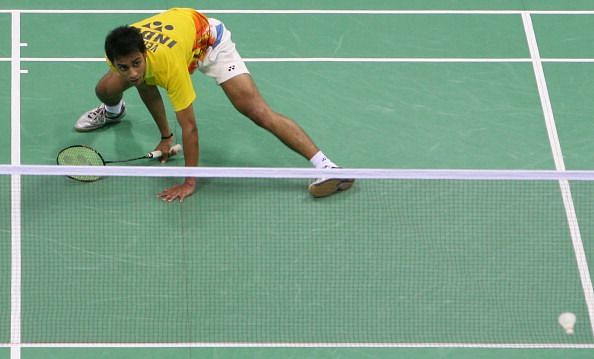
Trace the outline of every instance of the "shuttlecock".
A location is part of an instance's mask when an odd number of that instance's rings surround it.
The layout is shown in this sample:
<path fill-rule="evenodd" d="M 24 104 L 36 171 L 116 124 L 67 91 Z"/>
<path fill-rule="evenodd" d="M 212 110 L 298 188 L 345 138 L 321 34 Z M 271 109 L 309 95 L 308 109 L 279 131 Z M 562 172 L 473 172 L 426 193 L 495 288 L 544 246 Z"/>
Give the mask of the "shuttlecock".
<path fill-rule="evenodd" d="M 560 315 L 558 319 L 559 323 L 563 328 L 568 335 L 572 335 L 574 332 L 574 326 L 576 321 L 576 317 L 574 313 L 569 312 L 565 312 Z"/>

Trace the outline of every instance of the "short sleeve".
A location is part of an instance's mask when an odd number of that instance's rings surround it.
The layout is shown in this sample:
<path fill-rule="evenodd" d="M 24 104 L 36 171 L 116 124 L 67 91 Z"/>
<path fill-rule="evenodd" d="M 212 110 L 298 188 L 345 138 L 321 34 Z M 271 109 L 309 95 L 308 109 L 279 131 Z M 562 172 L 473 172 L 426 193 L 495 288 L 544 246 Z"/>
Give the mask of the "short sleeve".
<path fill-rule="evenodd" d="M 184 66 L 175 66 L 174 68 L 170 68 L 171 73 L 168 76 L 168 80 L 165 87 L 169 98 L 175 111 L 180 111 L 190 106 L 194 102 L 196 95 L 190 75 L 186 67 Z"/>

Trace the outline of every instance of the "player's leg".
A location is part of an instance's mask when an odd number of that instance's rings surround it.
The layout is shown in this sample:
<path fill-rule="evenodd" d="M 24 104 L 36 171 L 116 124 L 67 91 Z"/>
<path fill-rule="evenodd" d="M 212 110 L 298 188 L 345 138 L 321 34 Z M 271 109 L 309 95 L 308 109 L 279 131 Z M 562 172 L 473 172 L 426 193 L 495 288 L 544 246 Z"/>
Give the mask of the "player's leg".
<path fill-rule="evenodd" d="M 255 123 L 271 132 L 285 144 L 309 160 L 321 153 L 317 147 L 305 132 L 292 120 L 272 110 L 263 99 L 249 74 L 242 74 L 232 78 L 221 84 L 221 86 L 228 97 L 237 110 L 249 118 Z M 348 190 L 354 182 L 352 179 L 322 178 L 310 183 L 309 190 L 314 197 L 324 197 L 340 191 Z M 332 162 L 325 158 L 329 165 L 322 167 L 337 167 Z"/>
<path fill-rule="evenodd" d="M 244 73 L 236 76 L 222 83 L 221 86 L 228 98 L 236 109 L 259 126 L 269 131 L 282 141 L 287 146 L 307 159 L 311 159 L 319 150 L 315 144 L 300 126 L 292 120 L 283 115 L 272 110 L 262 97 L 249 74 Z"/>
<path fill-rule="evenodd" d="M 100 79 L 95 88 L 96 95 L 102 103 L 97 107 L 85 112 L 77 121 L 74 126 L 77 131 L 91 131 L 102 127 L 110 123 L 118 123 L 126 114 L 125 104 L 123 101 L 123 92 L 132 86 L 132 85 L 113 72 L 110 71 Z"/>
<path fill-rule="evenodd" d="M 246 66 L 238 52 L 231 38 L 231 34 L 219 20 L 209 19 L 211 26 L 211 34 L 216 34 L 216 40 L 211 48 L 207 51 L 206 56 L 199 64 L 199 70 L 216 81 L 220 85 L 235 108 L 259 126 L 263 127 L 273 134 L 289 147 L 307 159 L 317 168 L 333 168 L 337 167 L 314 143 L 301 127 L 292 120 L 283 115 L 272 110 L 262 97 L 257 88 Z M 310 193 L 315 197 L 323 197 L 351 188 L 353 179 L 344 179 L 324 178 L 314 181 L 309 187 Z"/>
<path fill-rule="evenodd" d="M 111 71 L 109 71 L 100 79 L 95 88 L 96 96 L 97 94 L 98 99 L 108 106 L 115 106 L 118 102 L 122 100 L 123 95 L 124 91 L 133 86 L 123 78 L 115 73 Z"/>

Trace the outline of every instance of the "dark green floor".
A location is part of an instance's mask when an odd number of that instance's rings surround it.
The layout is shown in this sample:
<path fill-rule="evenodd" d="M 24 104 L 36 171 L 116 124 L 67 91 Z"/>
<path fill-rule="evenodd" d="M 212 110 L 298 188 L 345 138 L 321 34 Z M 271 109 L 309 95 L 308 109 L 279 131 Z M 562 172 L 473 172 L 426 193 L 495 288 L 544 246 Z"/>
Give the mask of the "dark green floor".
<path fill-rule="evenodd" d="M 0 117 L 4 120 L 0 122 L 0 130 L 3 135 L 0 138 L 0 145 L 3 148 L 10 149 L 11 142 L 10 137 L 10 102 L 10 87 L 9 85 L 11 80 L 10 73 L 10 63 L 6 62 L 7 63 L 0 62 L 0 81 L 3 85 L 0 86 Z M 5 164 L 10 163 L 11 157 L 10 150 L 0 152 L 0 163 Z"/>
<path fill-rule="evenodd" d="M 513 359 L 529 359 L 533 358 L 552 359 L 562 358 L 583 359 L 592 358 L 592 349 L 575 349 L 570 352 L 566 350 L 546 349 L 515 350 L 505 349 L 452 349 L 446 348 L 429 350 L 425 349 L 379 349 L 317 348 L 313 349 L 303 348 L 265 348 L 261 349 L 247 348 L 238 349 L 224 348 L 184 348 L 182 349 L 64 349 L 60 350 L 28 349 L 23 350 L 23 357 L 30 359 L 72 359 L 77 358 L 96 359 L 108 357 L 115 359 L 133 359 L 137 358 L 156 359 L 213 359 L 217 358 L 234 359 L 253 358 L 272 359 L 276 358 L 291 359 L 313 358 L 322 359 L 392 358 L 413 358 L 417 359 L 444 358 L 471 358 L 494 359 L 503 357 Z"/>
<path fill-rule="evenodd" d="M 0 33 L 0 57 L 9 57 L 11 52 L 11 35 L 10 31 L 11 25 L 10 18 L 10 14 L 0 14 L 0 27 L 7 30 Z"/>
<path fill-rule="evenodd" d="M 592 343 L 586 312 L 556 183 L 460 182 L 363 182 L 350 193 L 321 202 L 308 199 L 303 181 L 251 180 L 206 180 L 194 199 L 179 206 L 145 199 L 164 185 L 163 180 L 111 179 L 87 185 L 44 178 L 25 178 L 23 228 L 23 338 L 24 342 L 225 342 L 464 343 Z M 556 322 L 557 315 L 568 309 L 580 316 L 575 336 L 567 337 Z M 579 214 L 589 224 L 592 211 Z M 93 198 L 93 204 L 78 200 L 83 197 Z M 70 208 L 69 218 L 60 208 Z M 98 208 L 102 217 L 92 218 Z"/>
<path fill-rule="evenodd" d="M 0 238 L 3 238 L 0 242 L 0 253 L 2 260 L 0 263 L 0 283 L 3 283 L 0 287 L 0 308 L 4 308 L 0 313 L 0 323 L 4 323 L 0 328 L 0 342 L 7 343 L 10 341 L 10 305 L 11 301 L 10 296 L 10 278 L 11 274 L 10 263 L 11 265 L 10 256 L 11 251 L 10 240 L 10 202 L 5 194 L 2 194 L 0 204 Z M 6 176 L 0 176 L 0 188 L 5 193 L 9 193 L 10 178 Z"/>

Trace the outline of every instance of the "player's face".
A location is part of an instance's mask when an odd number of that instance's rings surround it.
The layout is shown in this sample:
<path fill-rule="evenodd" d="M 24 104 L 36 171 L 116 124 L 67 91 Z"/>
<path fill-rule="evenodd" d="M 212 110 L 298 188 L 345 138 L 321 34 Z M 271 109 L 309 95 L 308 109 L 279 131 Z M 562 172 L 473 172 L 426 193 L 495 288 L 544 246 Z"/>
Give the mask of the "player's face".
<path fill-rule="evenodd" d="M 122 77 L 133 85 L 138 86 L 144 82 L 144 78 L 146 66 L 146 55 L 139 51 L 138 51 L 126 56 L 119 57 L 114 59 L 114 65 Z"/>

